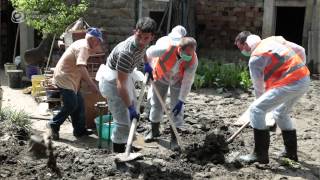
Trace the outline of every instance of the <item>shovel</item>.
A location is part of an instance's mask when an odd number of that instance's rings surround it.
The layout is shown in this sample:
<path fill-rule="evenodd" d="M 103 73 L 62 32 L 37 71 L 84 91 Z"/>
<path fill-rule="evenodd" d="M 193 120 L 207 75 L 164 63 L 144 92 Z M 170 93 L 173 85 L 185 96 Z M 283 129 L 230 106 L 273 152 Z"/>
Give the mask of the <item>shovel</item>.
<path fill-rule="evenodd" d="M 167 115 L 169 119 L 170 124 L 176 138 L 178 145 L 180 148 L 181 150 L 182 148 L 181 139 L 177 131 L 177 129 L 173 121 L 171 114 L 166 107 L 166 106 L 157 88 L 154 83 L 155 82 L 151 80 L 151 84 L 159 100 L 162 107 Z"/>
<path fill-rule="evenodd" d="M 228 144 L 232 142 L 240 133 L 244 128 L 250 124 L 250 122 L 249 107 L 241 116 L 235 124 L 235 125 L 242 124 L 242 125 L 231 137 L 227 139 L 227 142 Z M 272 127 L 275 126 L 275 121 L 272 117 L 272 113 L 267 113 L 265 120 L 268 127 Z"/>
<path fill-rule="evenodd" d="M 240 133 L 248 124 L 249 126 L 250 121 L 248 121 L 240 127 L 231 137 L 227 139 L 226 143 L 228 144 L 232 142 Z"/>
<path fill-rule="evenodd" d="M 115 161 L 120 162 L 126 162 L 134 160 L 142 156 L 142 154 L 140 153 L 130 153 L 133 141 L 134 135 L 134 134 L 136 131 L 137 125 L 137 121 L 138 121 L 135 117 L 132 121 L 131 125 L 128 139 L 126 147 L 125 153 L 118 154 L 115 159 Z M 139 98 L 136 109 L 139 113 L 140 108 L 144 95 L 146 85 L 148 78 L 148 73 L 146 73 L 144 79 L 139 96 Z"/>

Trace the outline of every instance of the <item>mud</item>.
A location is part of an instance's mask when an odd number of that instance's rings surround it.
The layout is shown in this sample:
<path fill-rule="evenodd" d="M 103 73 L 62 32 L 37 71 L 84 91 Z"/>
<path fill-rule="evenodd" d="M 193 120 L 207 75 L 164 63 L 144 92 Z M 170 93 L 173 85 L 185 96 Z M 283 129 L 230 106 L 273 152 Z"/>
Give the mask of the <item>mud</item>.
<path fill-rule="evenodd" d="M 320 101 L 319 97 L 320 81 L 313 81 L 308 93 L 299 101 L 291 114 L 297 126 L 300 164 L 299 168 L 293 168 L 282 165 L 275 154 L 284 147 L 280 130 L 271 132 L 270 161 L 269 165 L 250 164 L 252 165 L 240 164 L 236 160 L 239 155 L 251 152 L 253 147 L 253 136 L 252 129 L 248 127 L 230 144 L 226 144 L 226 139 L 239 128 L 232 125 L 254 99 L 253 94 L 239 90 L 222 92 L 215 89 L 202 89 L 191 93 L 187 102 L 185 115 L 186 127 L 180 134 L 185 148 L 182 153 L 173 152 L 160 142 L 168 142 L 170 138 L 169 127 L 167 120 L 161 126 L 162 139 L 152 144 L 157 148 L 147 148 L 148 144 L 140 151 L 144 155 L 143 159 L 125 163 L 114 163 L 115 154 L 106 149 L 97 149 L 84 146 L 79 150 L 53 142 L 53 150 L 51 156 L 55 156 L 56 164 L 56 169 L 48 166 L 48 158 L 36 158 L 28 153 L 28 139 L 19 137 L 3 131 L 3 123 L 0 122 L 0 179 L 104 179 L 226 179 L 320 179 L 320 142 L 319 129 Z M 142 120 L 139 131 L 142 136 L 148 123 Z"/>
<path fill-rule="evenodd" d="M 189 162 L 204 165 L 208 163 L 221 164 L 225 163 L 225 154 L 229 152 L 228 144 L 226 142 L 225 134 L 219 131 L 213 131 L 215 132 L 210 132 L 206 135 L 204 140 L 199 142 L 203 144 L 195 143 L 191 144 L 187 147 L 185 152 L 181 155 L 183 156 L 185 155 Z"/>

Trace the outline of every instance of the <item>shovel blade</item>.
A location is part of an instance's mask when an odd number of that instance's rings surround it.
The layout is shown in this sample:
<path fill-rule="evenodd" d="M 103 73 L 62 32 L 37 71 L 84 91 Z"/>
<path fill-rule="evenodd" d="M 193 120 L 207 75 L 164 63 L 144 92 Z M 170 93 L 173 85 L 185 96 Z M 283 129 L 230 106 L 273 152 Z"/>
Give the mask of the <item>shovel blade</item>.
<path fill-rule="evenodd" d="M 131 153 L 128 155 L 125 153 L 121 153 L 117 155 L 115 159 L 116 162 L 125 162 L 132 161 L 141 157 L 142 157 L 142 154 L 140 153 Z"/>

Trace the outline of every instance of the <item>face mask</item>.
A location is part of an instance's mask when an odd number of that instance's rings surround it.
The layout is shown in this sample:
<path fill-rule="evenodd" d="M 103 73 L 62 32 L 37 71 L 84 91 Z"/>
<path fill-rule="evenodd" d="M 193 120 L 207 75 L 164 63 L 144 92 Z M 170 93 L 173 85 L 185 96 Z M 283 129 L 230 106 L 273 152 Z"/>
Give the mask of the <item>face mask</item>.
<path fill-rule="evenodd" d="M 241 52 L 244 56 L 249 57 L 251 56 L 251 53 L 247 51 L 243 50 Z"/>
<path fill-rule="evenodd" d="M 181 53 L 180 55 L 183 60 L 188 62 L 192 60 L 192 56 L 190 56 L 182 52 Z"/>

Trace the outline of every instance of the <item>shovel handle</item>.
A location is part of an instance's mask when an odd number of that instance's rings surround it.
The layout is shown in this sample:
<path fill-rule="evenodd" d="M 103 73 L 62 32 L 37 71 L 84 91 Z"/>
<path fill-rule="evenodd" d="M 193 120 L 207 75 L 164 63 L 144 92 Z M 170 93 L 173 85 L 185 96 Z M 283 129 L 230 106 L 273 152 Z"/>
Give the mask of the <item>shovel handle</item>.
<path fill-rule="evenodd" d="M 128 139 L 125 153 L 128 157 L 129 156 L 131 149 L 131 148 L 133 141 L 134 134 L 136 130 L 137 126 L 137 121 L 138 121 L 135 117 L 132 121 L 131 125 Z M 142 85 L 141 90 L 139 94 L 139 100 L 138 98 L 137 109 L 136 109 L 139 113 L 140 106 L 142 102 L 144 95 L 145 90 L 147 81 L 148 79 L 149 74 L 147 72 L 144 77 L 144 80 Z"/>
<path fill-rule="evenodd" d="M 250 121 L 248 121 L 240 127 L 228 140 L 227 138 L 227 142 L 228 144 L 234 140 L 246 126 L 249 125 Z"/>
<path fill-rule="evenodd" d="M 135 117 L 132 121 L 130 129 L 130 131 L 127 143 L 126 150 L 125 152 L 127 156 L 129 156 L 131 149 L 131 148 L 133 141 L 134 134 L 136 130 L 137 124 L 137 120 Z"/>
<path fill-rule="evenodd" d="M 151 84 L 157 96 L 158 100 L 159 100 L 161 105 L 168 117 L 173 131 L 176 137 L 178 145 L 181 147 L 181 140 L 176 128 L 176 127 L 173 121 L 171 114 L 168 110 L 158 90 L 153 80 L 151 80 Z"/>

